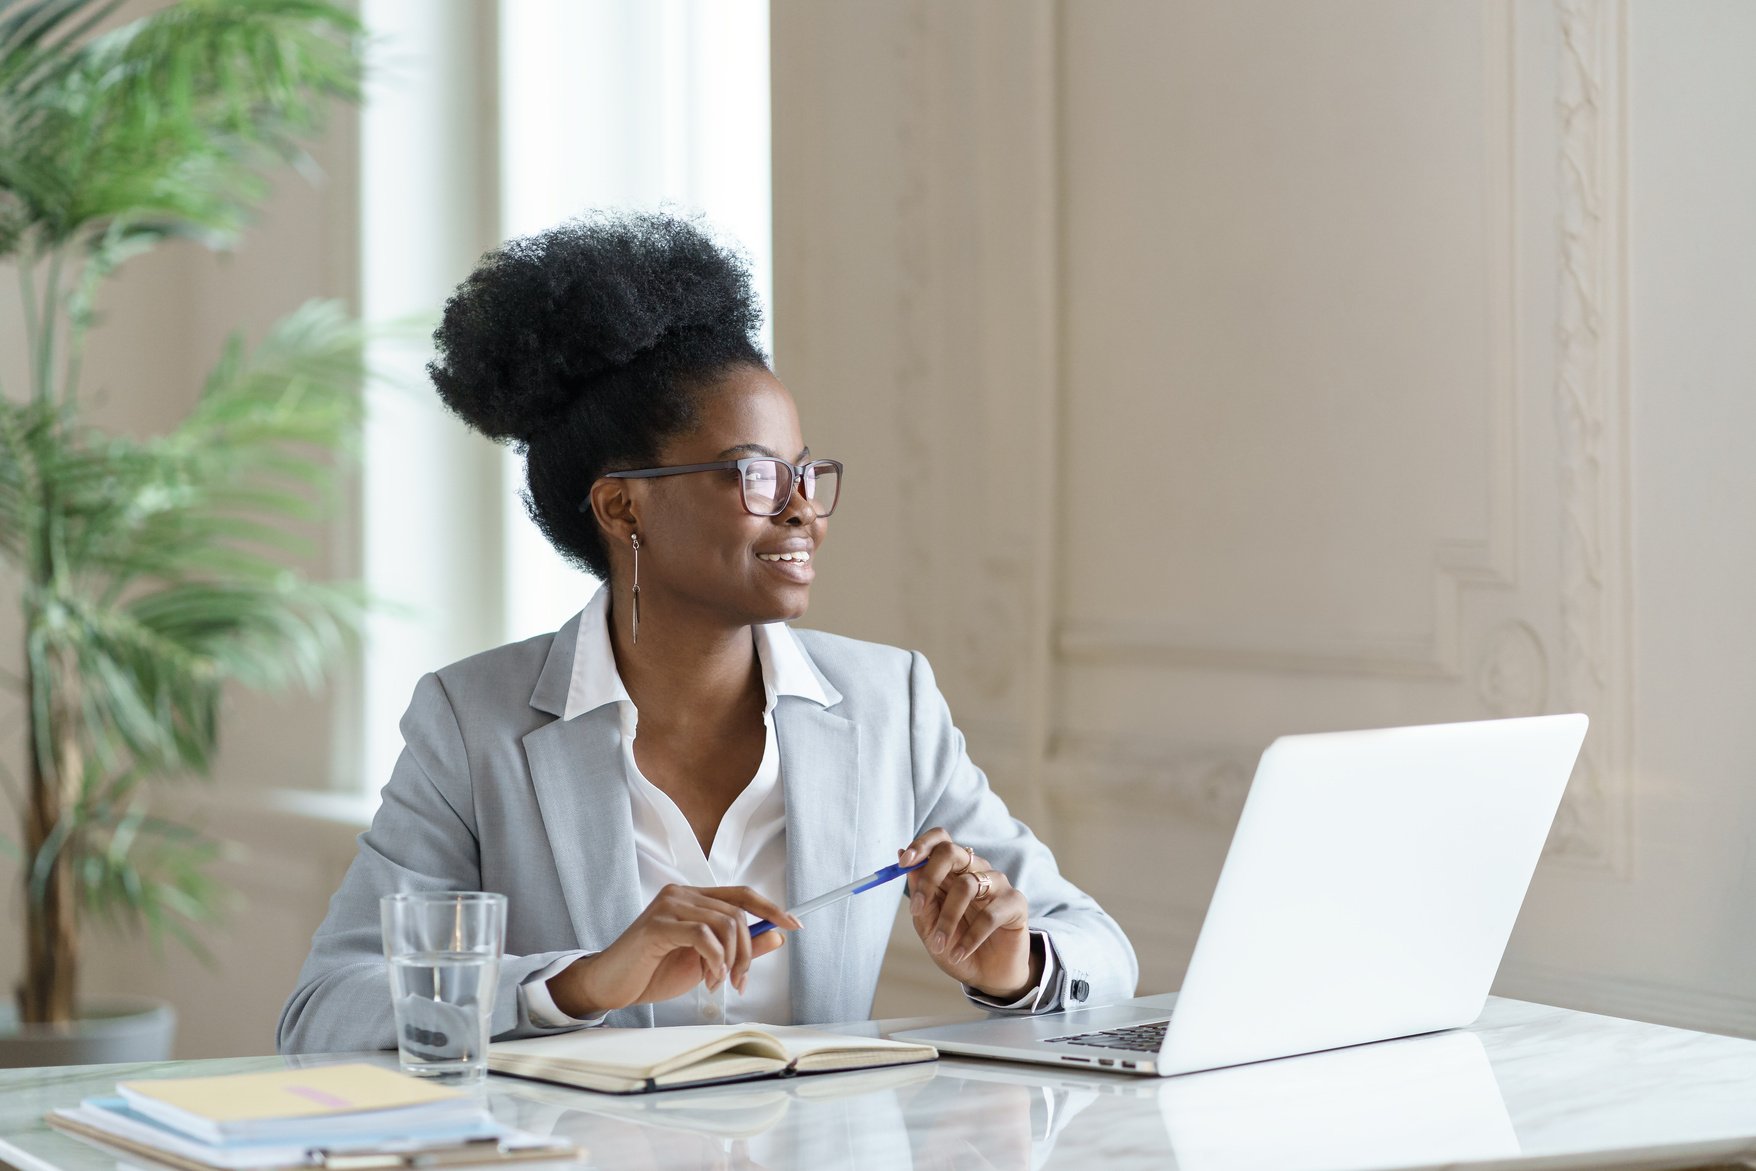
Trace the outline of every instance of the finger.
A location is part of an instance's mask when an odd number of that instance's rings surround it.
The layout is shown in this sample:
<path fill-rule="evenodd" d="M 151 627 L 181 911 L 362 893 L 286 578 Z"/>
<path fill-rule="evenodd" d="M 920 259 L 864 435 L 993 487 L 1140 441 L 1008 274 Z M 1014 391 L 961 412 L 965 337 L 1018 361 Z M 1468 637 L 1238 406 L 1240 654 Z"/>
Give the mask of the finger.
<path fill-rule="evenodd" d="M 936 844 L 921 869 L 915 872 L 919 881 L 916 888 L 917 897 L 911 895 L 911 912 L 930 916 L 936 913 L 942 905 L 947 882 L 960 871 L 972 872 L 985 866 L 969 847 L 946 839 Z M 929 937 L 923 932 L 924 939 Z"/>
<path fill-rule="evenodd" d="M 971 888 L 971 898 L 963 914 L 947 929 L 948 937 L 947 955 L 959 949 L 960 937 L 964 934 L 973 915 L 992 902 L 998 896 L 1012 889 L 1004 874 L 995 870 L 976 869 L 961 878 L 969 880 Z M 987 878 L 987 896 L 982 898 L 983 876 Z M 953 882 L 961 881 L 954 877 Z"/>
<path fill-rule="evenodd" d="M 742 996 L 744 992 L 748 969 L 753 956 L 752 939 L 747 928 L 744 915 L 740 912 L 730 917 L 728 925 L 734 942 L 735 954 L 732 966 L 732 977 L 733 985 Z"/>
<path fill-rule="evenodd" d="M 960 934 L 951 941 L 952 962 L 960 963 L 972 956 L 1001 928 L 1022 928 L 1028 923 L 1028 899 L 1020 892 L 1010 889 L 1003 894 L 997 894 L 991 899 L 975 905 L 964 918 L 960 926 Z"/>
<path fill-rule="evenodd" d="M 781 948 L 786 943 L 786 936 L 778 931 L 766 933 L 752 939 L 752 958 L 759 958 Z"/>
<path fill-rule="evenodd" d="M 910 894 L 908 906 L 911 922 L 920 938 L 925 942 L 929 938 L 931 925 L 936 920 L 939 900 L 938 891 L 929 894 L 925 889 L 919 889 Z"/>
<path fill-rule="evenodd" d="M 736 986 L 739 960 L 738 941 L 740 937 L 748 941 L 748 933 L 743 927 L 741 913 L 716 900 L 708 900 L 701 910 L 703 924 L 713 933 L 723 951 L 724 965 L 713 987 L 717 988 L 720 981 L 729 980 Z"/>
<path fill-rule="evenodd" d="M 953 877 L 947 880 L 943 901 L 927 939 L 928 947 L 935 955 L 949 955 L 951 941 L 954 937 L 964 913 L 973 900 L 978 885 L 972 873 Z"/>
<path fill-rule="evenodd" d="M 734 977 L 738 971 L 740 938 L 747 942 L 749 938 L 741 909 L 716 899 L 707 897 L 700 888 L 684 888 L 675 902 L 674 912 L 677 917 L 700 924 L 712 933 L 719 948 L 720 968 L 710 978 L 710 988 L 716 988 L 721 981 Z"/>
<path fill-rule="evenodd" d="M 710 989 L 716 988 L 725 975 L 726 957 L 724 948 L 718 936 L 709 924 L 696 919 L 677 918 L 668 920 L 663 924 L 666 937 L 678 947 L 690 949 L 700 956 L 704 969 L 705 981 Z"/>
<path fill-rule="evenodd" d="M 916 874 L 920 879 L 922 887 L 930 896 L 943 889 L 954 871 L 964 870 L 967 864 L 972 871 L 976 867 L 970 862 L 971 852 L 967 847 L 947 840 L 936 844 L 928 856 L 926 863 Z"/>
<path fill-rule="evenodd" d="M 753 959 L 752 940 L 742 907 L 712 896 L 710 892 L 748 892 L 748 888 L 691 888 L 687 902 L 692 914 L 702 917 L 713 925 L 725 948 L 728 965 L 728 977 L 739 992 L 743 992 L 749 963 Z M 783 919 L 790 918 L 782 912 Z"/>
<path fill-rule="evenodd" d="M 910 865 L 928 855 L 935 846 L 942 842 L 951 840 L 948 831 L 940 827 L 932 827 L 917 836 L 910 844 L 899 851 L 899 864 Z"/>
<path fill-rule="evenodd" d="M 750 912 L 783 928 L 795 930 L 802 927 L 802 923 L 778 904 L 746 886 L 694 888 L 700 893 Z"/>

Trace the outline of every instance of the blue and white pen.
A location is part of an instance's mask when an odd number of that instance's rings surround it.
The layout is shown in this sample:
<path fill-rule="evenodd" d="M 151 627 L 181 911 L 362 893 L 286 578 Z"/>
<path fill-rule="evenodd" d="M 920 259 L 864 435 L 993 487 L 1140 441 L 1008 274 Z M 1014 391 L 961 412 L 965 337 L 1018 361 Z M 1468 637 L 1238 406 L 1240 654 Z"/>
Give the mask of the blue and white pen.
<path fill-rule="evenodd" d="M 795 907 L 788 909 L 788 913 L 796 917 L 800 917 L 860 893 L 890 882 L 925 865 L 927 858 L 910 865 L 892 864 L 839 888 L 813 898 Z M 775 924 L 765 919 L 750 925 L 750 934 L 753 938 L 773 929 Z"/>

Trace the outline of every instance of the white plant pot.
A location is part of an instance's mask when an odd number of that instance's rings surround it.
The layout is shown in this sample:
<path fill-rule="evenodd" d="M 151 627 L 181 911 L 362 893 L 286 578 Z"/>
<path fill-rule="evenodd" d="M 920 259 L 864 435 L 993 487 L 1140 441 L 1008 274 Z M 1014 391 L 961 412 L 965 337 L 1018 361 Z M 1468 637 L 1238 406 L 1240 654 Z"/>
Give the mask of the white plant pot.
<path fill-rule="evenodd" d="M 176 1022 L 174 1009 L 167 1003 L 142 997 L 113 997 L 81 1005 L 81 1016 L 69 1025 L 19 1024 L 15 1006 L 9 999 L 0 1004 L 0 1068 L 120 1063 L 169 1060 Z"/>

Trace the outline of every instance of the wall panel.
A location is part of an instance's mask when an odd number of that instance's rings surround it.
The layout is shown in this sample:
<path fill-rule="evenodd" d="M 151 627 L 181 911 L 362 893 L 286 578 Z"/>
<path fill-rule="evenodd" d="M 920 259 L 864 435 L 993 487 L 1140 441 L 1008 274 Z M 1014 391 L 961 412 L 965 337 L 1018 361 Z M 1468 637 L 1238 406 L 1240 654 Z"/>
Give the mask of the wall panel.
<path fill-rule="evenodd" d="M 1135 935 L 1150 991 L 1177 984 L 1259 751 L 1281 733 L 1584 709 L 1595 722 L 1503 972 L 1501 991 L 1743 1028 L 1712 915 L 1659 910 L 1749 871 L 1748 802 L 1714 800 L 1727 758 L 1700 752 L 1669 777 L 1636 758 L 1641 494 L 1637 460 L 1629 219 L 1631 31 L 1645 18 L 1663 48 L 1648 65 L 1656 86 L 1677 80 L 1688 36 L 1749 36 L 1748 18 L 1719 4 L 1634 7 L 1614 0 L 1244 3 L 824 6 L 777 0 L 774 19 L 778 359 L 814 427 L 829 428 L 851 466 L 907 480 L 894 496 L 849 503 L 824 567 L 813 623 L 925 649 L 993 781 Z M 903 938 L 881 1008 L 941 1003 L 937 977 Z M 1688 139 L 1690 120 L 1652 97 L 1652 122 Z M 1034 495 L 1021 492 L 1011 455 L 1038 452 Z M 820 295 L 824 279 L 855 292 L 852 301 Z M 1702 95 L 1745 93 L 1727 74 Z"/>

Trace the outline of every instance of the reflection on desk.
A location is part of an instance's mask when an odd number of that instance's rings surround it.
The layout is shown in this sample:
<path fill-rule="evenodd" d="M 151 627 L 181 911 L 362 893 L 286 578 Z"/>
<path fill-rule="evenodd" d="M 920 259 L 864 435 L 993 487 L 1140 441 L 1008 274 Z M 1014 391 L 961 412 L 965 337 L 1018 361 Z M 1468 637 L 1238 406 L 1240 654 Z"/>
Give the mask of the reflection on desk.
<path fill-rule="evenodd" d="M 1075 1112 L 1103 1094 L 1152 1100 L 1164 1129 L 1163 1140 L 1140 1144 L 1141 1135 L 1121 1143 L 1082 1124 L 1075 1139 L 1084 1153 L 1112 1159 L 1143 1158 L 1168 1148 L 1182 1171 L 1335 1171 L 1428 1166 L 1516 1157 L 1521 1148 L 1481 1042 L 1468 1031 L 1449 1032 L 1177 1077 L 1101 1085 L 1006 1067 L 956 1069 L 959 1078 L 1047 1085 L 1067 1095 Z M 1109 1130 L 1094 1114 L 1091 1123 Z"/>
<path fill-rule="evenodd" d="M 1306 1171 L 1422 1167 L 1647 1169 L 1697 1167 L 1756 1155 L 1756 1042 L 1497 999 L 1470 1029 L 1167 1079 L 970 1060 L 617 1098 L 509 1079 L 492 1079 L 485 1091 L 494 1113 L 519 1127 L 570 1138 L 589 1149 L 591 1165 L 604 1168 L 703 1169 L 822 1167 L 926 1169 L 1148 1167 L 1211 1171 L 1274 1166 Z M 0 1158 L 26 1171 L 117 1171 L 114 1158 L 47 1129 L 40 1121 L 46 1111 L 110 1089 L 119 1077 L 215 1074 L 316 1062 L 265 1058 L 59 1070 L 0 1071 Z M 394 1065 L 394 1054 L 370 1054 L 365 1059 Z"/>
<path fill-rule="evenodd" d="M 1084 1108 L 1105 1096 L 1139 1100 L 1163 1126 L 1161 1135 L 1104 1122 L 1076 1134 L 1080 1150 L 1110 1158 L 1175 1156 L 1177 1167 L 1195 1171 L 1274 1169 L 1328 1171 L 1416 1166 L 1516 1156 L 1520 1148 L 1482 1045 L 1470 1032 L 1449 1033 L 1171 1079 L 1100 1080 L 1059 1070 L 959 1061 L 942 1068 L 913 1067 L 633 1097 L 591 1096 L 539 1086 L 509 1088 L 497 1098 L 496 1113 L 510 1125 L 587 1144 L 600 1165 L 664 1168 L 710 1166 L 958 1167 L 1042 1167 Z"/>
<path fill-rule="evenodd" d="M 613 1168 L 892 1167 L 909 1166 L 909 1128 L 903 1121 L 897 1095 L 909 1087 L 933 1082 L 935 1069 L 928 1064 L 630 1096 L 598 1094 L 525 1082 L 499 1081 L 492 1106 L 498 1119 L 537 1134 L 561 1136 L 591 1135 L 589 1144 L 593 1165 Z"/>

